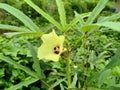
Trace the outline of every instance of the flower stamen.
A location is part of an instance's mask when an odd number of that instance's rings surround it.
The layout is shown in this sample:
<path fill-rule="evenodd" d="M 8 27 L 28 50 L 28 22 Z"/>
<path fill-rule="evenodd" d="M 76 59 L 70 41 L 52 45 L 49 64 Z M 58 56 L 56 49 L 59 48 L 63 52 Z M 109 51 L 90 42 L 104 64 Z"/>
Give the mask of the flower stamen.
<path fill-rule="evenodd" d="M 61 47 L 58 46 L 54 47 L 54 52 L 55 54 L 59 54 L 60 52 L 60 48 Z"/>

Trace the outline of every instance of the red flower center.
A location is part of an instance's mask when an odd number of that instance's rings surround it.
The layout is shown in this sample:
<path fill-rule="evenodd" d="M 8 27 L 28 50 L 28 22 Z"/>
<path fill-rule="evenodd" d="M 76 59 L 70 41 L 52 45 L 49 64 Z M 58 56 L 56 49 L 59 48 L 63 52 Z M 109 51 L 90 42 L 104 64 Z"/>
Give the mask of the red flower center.
<path fill-rule="evenodd" d="M 60 48 L 61 47 L 58 46 L 54 47 L 54 52 L 55 54 L 59 54 L 60 52 Z"/>

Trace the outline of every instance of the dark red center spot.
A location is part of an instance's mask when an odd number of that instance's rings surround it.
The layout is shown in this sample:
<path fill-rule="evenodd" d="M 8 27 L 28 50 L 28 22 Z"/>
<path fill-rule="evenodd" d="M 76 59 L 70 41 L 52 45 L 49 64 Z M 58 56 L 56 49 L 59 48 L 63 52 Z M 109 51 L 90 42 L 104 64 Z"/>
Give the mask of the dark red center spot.
<path fill-rule="evenodd" d="M 55 54 L 59 54 L 59 51 L 54 51 Z"/>
<path fill-rule="evenodd" d="M 58 46 L 54 47 L 54 52 L 55 54 L 59 54 L 60 52 L 60 48 L 61 47 Z"/>

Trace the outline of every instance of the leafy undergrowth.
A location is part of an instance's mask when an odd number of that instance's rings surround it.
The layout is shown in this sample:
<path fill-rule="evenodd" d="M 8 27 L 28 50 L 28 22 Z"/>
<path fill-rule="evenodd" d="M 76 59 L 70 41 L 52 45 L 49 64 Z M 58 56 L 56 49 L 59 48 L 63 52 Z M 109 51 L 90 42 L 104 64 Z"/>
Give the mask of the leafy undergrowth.
<path fill-rule="evenodd" d="M 1 7 L 0 15 L 2 15 L 0 22 L 6 24 L 0 24 L 2 30 L 0 36 L 0 89 L 3 90 L 27 90 L 25 89 L 32 90 L 65 90 L 71 88 L 70 90 L 115 90 L 120 89 L 120 60 L 119 62 L 120 56 L 120 32 L 119 28 L 120 22 L 119 23 L 120 13 L 111 14 L 110 11 L 106 12 L 111 8 L 111 4 L 107 9 L 107 7 L 103 10 L 107 1 L 100 0 L 98 4 L 97 4 L 96 0 L 88 0 L 87 4 L 83 4 L 83 1 L 80 2 L 76 0 L 74 1 L 70 0 L 70 2 L 65 1 L 63 4 L 61 0 L 56 0 L 56 4 L 52 0 L 51 2 L 47 1 L 38 1 L 33 3 L 29 0 L 22 1 L 22 0 L 20 4 L 15 4 L 15 8 L 11 6 L 6 4 L 0 3 L 0 9 Z M 68 50 L 61 54 L 60 60 L 57 62 L 43 60 L 38 60 L 37 55 L 37 48 L 43 43 L 40 36 L 44 33 L 47 33 L 51 31 L 51 29 L 55 29 L 56 33 L 59 35 L 65 35 L 65 41 L 64 46 Z M 0 1 L 2 2 L 14 5 L 15 2 L 11 1 L 12 2 L 8 2 Z M 70 65 L 65 64 L 69 58 L 70 60 Z M 90 14 L 88 11 L 93 9 L 93 6 L 96 6 Z M 22 10 L 21 6 L 25 8 L 23 10 L 24 14 L 20 11 Z M 10 13 L 15 17 L 10 16 L 6 11 Z M 71 79 L 70 88 L 69 85 L 69 79 Z M 45 6 L 47 2 L 51 5 Z M 78 11 L 73 14 L 73 10 Z M 27 5 L 25 2 L 28 2 L 28 7 Z M 36 3 L 39 7 L 35 6 Z M 58 9 L 58 13 L 56 14 L 57 9 Z M 108 14 L 111 16 L 106 17 Z M 66 9 L 66 15 L 64 14 Z M 83 13 L 87 11 L 89 13 Z M 21 9 L 20 10 L 16 9 L 17 8 Z M 103 12 L 100 14 L 101 10 Z M 37 25 L 34 23 L 36 21 Z M 46 12 L 42 11 L 45 10 Z M 17 17 L 18 19 L 14 18 Z M 13 36 L 15 37 L 8 37 Z"/>
<path fill-rule="evenodd" d="M 97 82 L 99 81 L 100 82 L 98 77 L 95 77 L 94 80 L 91 80 L 91 77 L 95 75 L 95 73 L 102 71 L 112 58 L 115 57 L 116 50 L 120 47 L 119 40 L 119 33 L 111 31 L 111 33 L 109 32 L 95 31 L 92 35 L 88 36 L 87 44 L 86 48 L 84 48 L 80 39 L 80 37 L 77 32 L 70 31 L 67 36 L 67 37 L 71 43 L 69 44 L 71 45 L 70 56 L 72 61 L 71 66 L 71 76 L 74 77 L 73 79 L 74 87 L 81 87 L 79 86 L 80 84 L 82 88 L 85 84 L 85 86 L 92 87 L 97 87 L 101 85 L 103 85 L 100 87 L 105 88 L 111 86 L 117 83 L 119 83 L 119 79 L 117 80 L 115 79 L 120 77 L 119 68 L 120 67 L 116 67 L 111 70 L 113 71 L 109 71 L 107 76 L 106 77 L 108 78 L 102 79 L 102 84 Z M 23 37 L 15 37 L 11 39 L 8 38 L 4 36 L 0 36 L 0 52 L 4 55 L 9 57 L 18 63 L 28 67 L 32 69 L 34 69 L 34 67 L 31 53 L 27 46 L 27 41 L 31 42 L 35 49 L 40 45 L 41 41 L 39 38 Z M 44 80 L 50 85 L 54 85 L 55 83 L 53 82 L 63 82 L 60 84 L 67 87 L 66 82 L 64 79 L 66 75 L 66 67 L 64 57 L 66 56 L 63 54 L 59 62 L 48 62 L 40 61 L 40 64 L 42 69 L 44 73 Z M 0 68 L 1 66 L 0 73 L 0 88 L 3 89 L 19 83 L 23 81 L 29 80 L 31 77 L 24 72 L 18 69 L 14 66 L 6 63 L 2 61 L 0 61 Z M 35 90 L 39 90 L 39 88 L 46 90 L 47 88 L 46 86 L 39 81 L 22 88 L 22 90 L 27 89 Z M 60 86 L 56 84 L 57 85 L 53 88 L 58 90 L 60 90 Z M 78 81 L 74 83 L 75 82 L 75 77 Z M 75 43 L 74 40 L 78 40 Z M 84 55 L 84 52 L 86 52 L 86 55 Z M 84 59 L 87 59 L 85 63 Z"/>

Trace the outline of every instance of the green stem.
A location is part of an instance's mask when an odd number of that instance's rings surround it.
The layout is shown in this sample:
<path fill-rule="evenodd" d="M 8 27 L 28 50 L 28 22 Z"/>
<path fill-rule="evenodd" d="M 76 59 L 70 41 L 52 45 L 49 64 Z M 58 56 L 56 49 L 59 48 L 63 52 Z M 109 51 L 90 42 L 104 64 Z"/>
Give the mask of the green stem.
<path fill-rule="evenodd" d="M 66 61 L 66 68 L 67 78 L 68 86 L 68 90 L 70 90 L 71 86 L 71 81 L 70 68 L 70 58 L 68 57 Z"/>
<path fill-rule="evenodd" d="M 83 45 L 85 50 L 84 53 L 84 61 L 83 63 L 84 65 L 88 62 L 87 57 L 87 52 L 86 51 L 87 47 L 86 49 L 87 39 L 87 33 L 85 33 L 84 36 L 84 45 Z M 84 89 L 85 87 L 85 80 L 86 80 L 85 76 L 83 76 L 83 80 L 84 84 L 83 85 L 83 90 L 86 90 Z M 87 71 L 87 67 L 84 67 L 83 73 L 86 73 Z"/>
<path fill-rule="evenodd" d="M 65 39 L 66 45 L 67 45 L 67 49 L 68 51 L 66 53 L 66 58 L 65 56 L 66 64 L 66 69 L 67 81 L 68 90 L 72 89 L 71 88 L 71 79 L 70 70 L 71 72 L 70 67 L 70 63 L 71 63 L 70 59 L 69 50 L 70 52 L 69 45 L 70 44 L 67 39 Z M 67 32 L 64 32 L 64 37 L 66 34 L 65 33 Z M 67 36 L 66 35 L 66 37 L 67 37 Z"/>
<path fill-rule="evenodd" d="M 41 82 L 49 88 L 51 88 L 51 90 L 55 90 L 52 88 L 51 87 L 51 86 L 44 81 L 45 80 L 40 79 Z"/>

